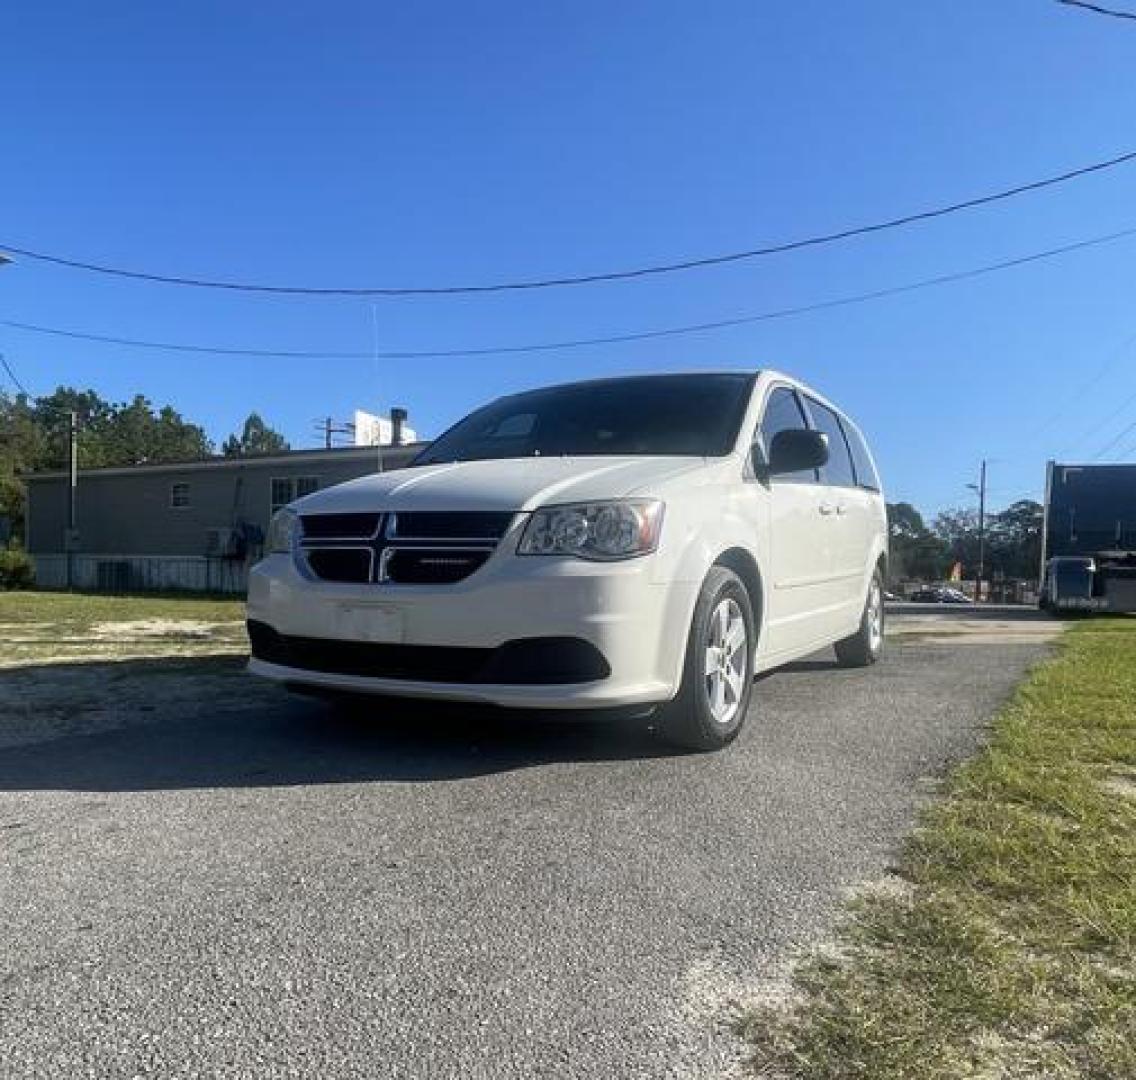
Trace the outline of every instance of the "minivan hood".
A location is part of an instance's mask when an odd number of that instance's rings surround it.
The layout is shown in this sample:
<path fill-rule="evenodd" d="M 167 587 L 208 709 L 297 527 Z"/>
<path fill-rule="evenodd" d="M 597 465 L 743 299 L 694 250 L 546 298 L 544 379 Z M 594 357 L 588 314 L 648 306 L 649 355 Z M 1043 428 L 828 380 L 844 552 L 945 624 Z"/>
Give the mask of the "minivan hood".
<path fill-rule="evenodd" d="M 650 495 L 654 486 L 706 465 L 707 459 L 696 457 L 535 457 L 473 461 L 412 467 L 365 476 L 309 495 L 293 505 L 302 512 L 356 512 L 368 510 L 398 511 L 423 510 L 452 511 L 477 510 L 522 511 L 548 504 L 596 501 L 638 494 Z"/>

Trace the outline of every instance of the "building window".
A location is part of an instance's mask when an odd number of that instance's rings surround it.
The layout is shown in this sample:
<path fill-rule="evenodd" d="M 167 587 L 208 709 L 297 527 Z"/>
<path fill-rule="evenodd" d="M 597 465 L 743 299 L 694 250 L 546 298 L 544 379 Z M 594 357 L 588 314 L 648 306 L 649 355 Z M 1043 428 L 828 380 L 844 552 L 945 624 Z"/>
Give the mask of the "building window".
<path fill-rule="evenodd" d="M 274 514 L 287 505 L 297 499 L 312 493 L 319 488 L 318 476 L 302 476 L 293 478 L 272 478 L 270 482 L 270 501 L 271 513 Z"/>
<path fill-rule="evenodd" d="M 292 480 L 288 478 L 273 478 L 270 483 L 271 491 L 271 513 L 274 514 L 292 500 Z"/>
<path fill-rule="evenodd" d="M 186 482 L 180 482 L 171 484 L 170 491 L 170 507 L 175 509 L 188 508 L 190 505 L 190 485 Z"/>

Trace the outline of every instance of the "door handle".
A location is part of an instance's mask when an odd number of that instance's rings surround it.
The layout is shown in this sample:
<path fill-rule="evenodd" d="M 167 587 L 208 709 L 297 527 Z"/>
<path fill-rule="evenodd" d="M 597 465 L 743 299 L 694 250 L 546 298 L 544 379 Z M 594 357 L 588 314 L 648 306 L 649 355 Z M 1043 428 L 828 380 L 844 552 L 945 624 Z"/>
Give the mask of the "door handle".
<path fill-rule="evenodd" d="M 847 512 L 847 508 L 845 504 L 841 504 L 837 503 L 835 508 L 837 515 L 843 515 Z"/>
<path fill-rule="evenodd" d="M 827 516 L 832 514 L 837 511 L 833 504 L 827 503 L 820 503 L 818 508 L 820 514 Z"/>

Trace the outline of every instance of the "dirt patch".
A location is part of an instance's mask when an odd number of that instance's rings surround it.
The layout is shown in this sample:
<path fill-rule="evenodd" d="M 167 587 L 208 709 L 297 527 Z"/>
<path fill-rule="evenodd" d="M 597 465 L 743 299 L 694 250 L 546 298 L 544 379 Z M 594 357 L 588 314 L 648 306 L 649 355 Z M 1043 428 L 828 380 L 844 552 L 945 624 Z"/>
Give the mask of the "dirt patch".
<path fill-rule="evenodd" d="M 1102 787 L 1109 793 L 1131 800 L 1136 800 L 1136 776 L 1122 775 L 1113 775 L 1102 781 Z"/>
<path fill-rule="evenodd" d="M 220 622 L 155 617 L 146 619 L 96 622 L 88 625 L 72 622 L 30 622 L 8 625 L 0 631 L 0 669 L 173 656 L 231 655 L 247 652 L 247 641 L 243 622 L 235 620 Z"/>
<path fill-rule="evenodd" d="M 118 641 L 125 639 L 134 639 L 165 638 L 203 640 L 214 636 L 218 625 L 195 620 L 160 618 L 152 618 L 132 621 L 120 621 L 98 622 L 92 625 L 89 633 L 96 639 L 110 639 Z"/>
<path fill-rule="evenodd" d="M 888 619 L 887 636 L 901 640 L 920 641 L 932 644 L 966 645 L 1015 644 L 1033 644 L 1055 640 L 1064 631 L 1064 624 L 1055 620 L 1041 619 L 1021 619 L 973 618 L 925 613 L 906 615 L 895 613 Z"/>
<path fill-rule="evenodd" d="M 798 1000 L 790 978 L 796 961 L 792 959 L 773 964 L 759 976 L 742 978 L 727 965 L 721 955 L 716 952 L 689 966 L 683 977 L 681 991 L 681 1009 L 684 1022 L 704 1040 L 704 1050 L 714 1058 L 710 1068 L 702 1061 L 696 1069 L 685 1069 L 678 1062 L 673 1074 L 682 1080 L 713 1076 L 715 1080 L 744 1080 L 753 1075 L 749 1066 L 750 1048 L 741 1037 L 741 1029 L 748 1018 L 763 1010 L 774 1011 L 789 1010 Z"/>

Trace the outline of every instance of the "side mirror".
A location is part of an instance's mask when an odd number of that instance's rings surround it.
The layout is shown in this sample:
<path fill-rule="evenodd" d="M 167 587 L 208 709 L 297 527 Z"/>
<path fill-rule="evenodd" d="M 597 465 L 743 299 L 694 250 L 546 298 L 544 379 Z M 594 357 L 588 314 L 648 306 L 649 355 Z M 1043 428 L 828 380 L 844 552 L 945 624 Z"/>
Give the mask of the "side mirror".
<path fill-rule="evenodd" d="M 826 464 L 829 458 L 828 436 L 820 432 L 801 429 L 787 429 L 778 432 L 773 438 L 769 453 L 768 474 L 772 476 L 817 468 Z"/>

